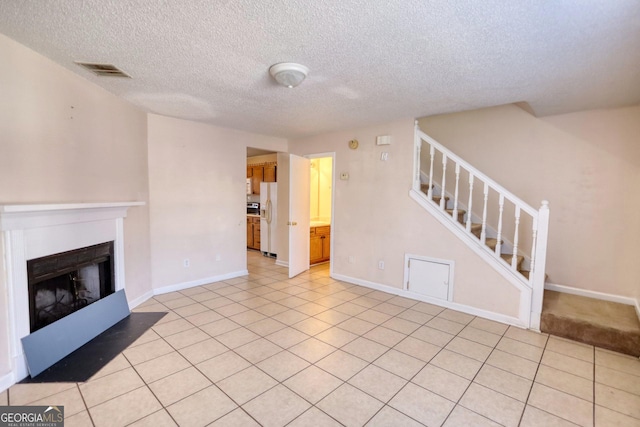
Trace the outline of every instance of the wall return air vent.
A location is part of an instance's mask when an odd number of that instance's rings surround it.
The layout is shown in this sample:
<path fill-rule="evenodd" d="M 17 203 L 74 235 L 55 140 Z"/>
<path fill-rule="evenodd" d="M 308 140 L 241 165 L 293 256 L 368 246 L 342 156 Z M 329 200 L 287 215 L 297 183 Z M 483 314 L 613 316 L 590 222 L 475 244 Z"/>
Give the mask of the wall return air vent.
<path fill-rule="evenodd" d="M 130 78 L 132 77 L 130 76 L 118 68 L 111 64 L 91 63 L 83 62 L 79 61 L 75 61 L 75 63 L 81 66 L 99 76 L 121 77 Z"/>

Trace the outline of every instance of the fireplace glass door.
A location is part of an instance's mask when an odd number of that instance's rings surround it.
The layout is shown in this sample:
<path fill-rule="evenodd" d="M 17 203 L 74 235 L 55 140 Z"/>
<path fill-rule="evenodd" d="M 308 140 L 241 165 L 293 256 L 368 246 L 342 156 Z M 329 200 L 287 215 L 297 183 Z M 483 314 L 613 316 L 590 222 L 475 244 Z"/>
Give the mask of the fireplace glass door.
<path fill-rule="evenodd" d="M 27 261 L 29 288 L 30 327 L 33 332 L 113 293 L 114 289 L 113 270 L 113 242 L 108 242 L 91 246 Z"/>

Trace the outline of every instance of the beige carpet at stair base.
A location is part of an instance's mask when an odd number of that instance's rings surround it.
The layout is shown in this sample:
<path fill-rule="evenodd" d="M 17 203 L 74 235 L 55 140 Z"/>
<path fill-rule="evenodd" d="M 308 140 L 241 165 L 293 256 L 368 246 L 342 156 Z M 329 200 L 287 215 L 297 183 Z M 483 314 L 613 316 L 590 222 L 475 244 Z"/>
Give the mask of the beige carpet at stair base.
<path fill-rule="evenodd" d="M 633 306 L 551 291 L 545 291 L 541 322 L 541 330 L 544 332 L 609 349 L 615 351 L 640 357 L 640 323 Z"/>

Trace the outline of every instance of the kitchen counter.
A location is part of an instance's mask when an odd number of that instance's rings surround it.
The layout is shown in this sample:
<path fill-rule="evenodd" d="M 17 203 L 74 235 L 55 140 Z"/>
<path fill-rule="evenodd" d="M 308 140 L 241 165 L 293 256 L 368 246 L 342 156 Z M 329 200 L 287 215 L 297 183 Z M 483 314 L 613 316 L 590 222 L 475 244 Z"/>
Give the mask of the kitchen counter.
<path fill-rule="evenodd" d="M 310 221 L 310 227 L 316 227 L 329 226 L 331 225 L 330 222 L 324 221 Z"/>
<path fill-rule="evenodd" d="M 258 214 L 247 214 L 247 217 L 258 218 L 260 218 L 260 215 Z"/>

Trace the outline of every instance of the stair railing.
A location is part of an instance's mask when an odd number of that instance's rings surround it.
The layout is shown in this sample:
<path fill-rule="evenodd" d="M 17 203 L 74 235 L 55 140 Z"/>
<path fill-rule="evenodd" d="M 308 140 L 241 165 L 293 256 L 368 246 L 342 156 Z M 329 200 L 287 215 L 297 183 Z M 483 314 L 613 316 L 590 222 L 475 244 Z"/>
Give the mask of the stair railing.
<path fill-rule="evenodd" d="M 548 201 L 542 201 L 539 210 L 535 209 L 474 167 L 420 130 L 416 121 L 415 128 L 416 150 L 416 170 L 413 187 L 415 191 L 424 194 L 421 190 L 421 153 L 423 144 L 427 144 L 429 152 L 429 168 L 426 198 L 437 206 L 444 215 L 447 205 L 447 196 L 453 195 L 453 210 L 445 215 L 458 227 L 466 231 L 468 235 L 480 243 L 483 249 L 492 254 L 496 261 L 507 267 L 520 281 L 532 290 L 531 319 L 531 329 L 539 329 L 539 319 L 541 311 L 544 288 L 549 217 Z M 476 201 L 482 200 L 481 228 L 479 237 L 472 233 L 472 219 L 474 196 L 474 184 L 480 181 L 483 195 Z M 486 245 L 488 236 L 488 219 L 489 212 L 493 213 L 496 226 L 494 233 L 496 241 L 494 250 Z M 503 258 L 503 239 L 511 238 L 512 255 L 507 263 Z M 461 204 L 465 202 L 460 199 L 462 193 L 468 193 L 466 204 L 467 217 L 461 224 L 458 218 Z M 449 182 L 454 181 L 454 192 L 447 191 L 447 170 L 449 163 L 453 163 L 454 177 L 450 177 Z M 519 269 L 519 256 L 528 260 L 529 273 L 527 278 Z M 497 207 L 493 206 L 489 210 L 489 192 L 494 192 L 497 196 Z M 437 156 L 442 159 L 441 170 L 436 175 L 435 160 Z M 434 193 L 435 183 L 440 187 L 440 201 L 436 202 Z M 459 181 L 462 173 L 468 176 L 468 187 Z M 504 214 L 507 206 L 514 216 L 510 219 Z M 528 231 L 520 225 L 524 222 L 531 225 Z M 523 240 L 531 245 L 530 250 L 521 243 Z"/>

